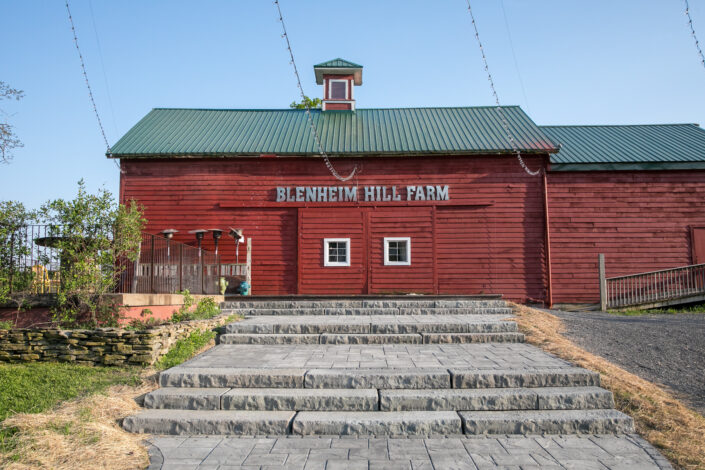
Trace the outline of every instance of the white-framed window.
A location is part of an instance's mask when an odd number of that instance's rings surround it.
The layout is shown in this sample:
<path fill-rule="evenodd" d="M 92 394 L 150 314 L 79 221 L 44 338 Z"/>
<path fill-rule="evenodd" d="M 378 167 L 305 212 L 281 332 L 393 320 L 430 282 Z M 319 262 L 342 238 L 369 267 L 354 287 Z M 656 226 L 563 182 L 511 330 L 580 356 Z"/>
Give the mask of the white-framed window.
<path fill-rule="evenodd" d="M 339 99 L 343 100 L 348 99 L 347 92 L 348 80 L 338 80 L 330 79 L 329 82 L 329 99 Z"/>
<path fill-rule="evenodd" d="M 384 265 L 400 266 L 409 265 L 411 264 L 411 244 L 410 237 L 384 237 Z"/>
<path fill-rule="evenodd" d="M 336 267 L 337 266 L 341 267 L 350 266 L 350 238 L 326 238 L 323 245 L 324 251 L 324 266 Z"/>

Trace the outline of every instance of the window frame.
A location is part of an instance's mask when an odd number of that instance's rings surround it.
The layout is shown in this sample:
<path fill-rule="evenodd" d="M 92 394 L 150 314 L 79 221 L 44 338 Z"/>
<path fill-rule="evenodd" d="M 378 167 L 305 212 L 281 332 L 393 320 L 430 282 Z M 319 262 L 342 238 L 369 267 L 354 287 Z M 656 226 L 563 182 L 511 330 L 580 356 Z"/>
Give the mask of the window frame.
<path fill-rule="evenodd" d="M 411 237 L 384 237 L 384 266 L 411 266 Z M 389 261 L 389 243 L 392 242 L 402 242 L 400 241 L 406 242 L 406 255 L 407 261 L 399 262 L 401 261 Z"/>
<path fill-rule="evenodd" d="M 349 267 L 351 264 L 350 253 L 351 247 L 350 238 L 324 238 L 323 243 L 324 257 L 323 259 L 324 263 L 324 267 Z M 342 242 L 346 243 L 346 262 L 334 261 L 329 261 L 329 245 L 333 242 Z"/>
<path fill-rule="evenodd" d="M 349 84 L 349 80 L 343 79 L 329 79 L 328 88 L 328 100 L 348 100 L 350 95 L 348 90 Z M 333 98 L 332 95 L 333 82 L 341 82 L 345 84 L 344 93 L 344 98 Z"/>

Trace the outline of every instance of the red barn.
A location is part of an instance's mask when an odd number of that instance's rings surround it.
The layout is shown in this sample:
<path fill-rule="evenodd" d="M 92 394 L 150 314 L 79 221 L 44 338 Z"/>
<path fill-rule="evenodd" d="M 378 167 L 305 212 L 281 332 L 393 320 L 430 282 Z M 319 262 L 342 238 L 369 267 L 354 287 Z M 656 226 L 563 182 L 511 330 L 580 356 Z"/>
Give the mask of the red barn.
<path fill-rule="evenodd" d="M 606 254 L 608 276 L 673 267 L 694 262 L 695 247 L 705 247 L 705 188 L 705 132 L 696 125 L 594 126 L 538 126 L 518 107 L 482 107 L 357 109 L 353 89 L 362 84 L 362 67 L 340 58 L 314 66 L 317 83 L 323 85 L 322 109 L 307 110 L 153 109 L 112 148 L 112 156 L 121 160 L 120 200 L 136 199 L 145 206 L 149 233 L 171 228 L 179 230 L 174 239 L 193 244 L 189 229 L 239 227 L 252 241 L 252 288 L 253 294 L 500 293 L 511 299 L 593 304 L 598 301 L 597 253 Z M 320 155 L 317 137 L 338 174 L 354 176 L 345 182 L 334 178 Z M 223 243 L 220 251 L 226 261 L 235 260 L 235 245 Z M 530 169 L 543 172 L 531 177 L 518 163 L 515 146 Z"/>

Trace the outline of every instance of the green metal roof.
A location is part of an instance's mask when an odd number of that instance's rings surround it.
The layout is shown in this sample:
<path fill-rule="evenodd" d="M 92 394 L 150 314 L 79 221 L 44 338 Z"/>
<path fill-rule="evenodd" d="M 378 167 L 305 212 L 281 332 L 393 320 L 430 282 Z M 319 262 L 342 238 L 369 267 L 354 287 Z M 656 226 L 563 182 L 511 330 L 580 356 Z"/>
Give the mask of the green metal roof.
<path fill-rule="evenodd" d="M 688 169 L 705 168 L 705 131 L 695 124 L 665 124 L 663 125 L 608 125 L 586 126 L 540 126 L 541 130 L 560 146 L 560 152 L 551 155 L 551 168 L 558 171 L 601 170 Z"/>
<path fill-rule="evenodd" d="M 330 60 L 314 65 L 314 68 L 361 68 L 364 66 L 339 58 Z"/>
<path fill-rule="evenodd" d="M 385 155 L 511 153 L 512 146 L 502 125 L 502 119 L 496 107 L 458 107 L 447 108 L 358 109 L 354 112 L 312 110 L 312 117 L 326 152 L 332 155 Z M 289 109 L 283 110 L 170 109 L 158 108 L 151 111 L 121 138 L 112 148 L 112 156 L 119 158 L 161 156 L 240 156 L 267 154 L 288 155 L 316 155 L 318 151 L 304 110 Z M 511 132 L 520 149 L 526 153 L 546 153 L 556 151 L 556 146 L 519 107 L 503 107 Z"/>

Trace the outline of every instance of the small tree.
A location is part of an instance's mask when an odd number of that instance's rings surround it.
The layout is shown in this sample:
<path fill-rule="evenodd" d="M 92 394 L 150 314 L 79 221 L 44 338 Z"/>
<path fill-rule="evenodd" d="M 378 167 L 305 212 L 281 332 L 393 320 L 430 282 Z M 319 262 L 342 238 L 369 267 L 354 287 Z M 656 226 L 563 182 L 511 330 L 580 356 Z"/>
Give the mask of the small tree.
<path fill-rule="evenodd" d="M 50 232 L 60 257 L 60 288 L 55 306 L 52 310 L 54 320 L 63 325 L 74 326 L 80 323 L 87 323 L 91 325 L 116 325 L 119 311 L 116 305 L 107 300 L 105 294 L 114 291 L 123 268 L 116 261 L 120 259 L 136 260 L 143 227 L 145 223 L 142 208 L 132 200 L 128 205 L 115 204 L 112 193 L 103 188 L 95 196 L 86 191 L 85 184 L 82 179 L 78 184 L 78 193 L 75 199 L 69 201 L 61 199 L 48 202 L 41 209 L 42 215 L 50 224 Z"/>
<path fill-rule="evenodd" d="M 18 260 L 30 254 L 31 249 L 22 235 L 21 228 L 35 221 L 37 214 L 33 211 L 28 211 L 23 204 L 17 201 L 0 201 L 0 304 L 14 304 L 21 307 L 27 294 L 30 290 L 33 278 L 32 270 L 21 269 L 18 265 Z"/>
<path fill-rule="evenodd" d="M 313 109 L 321 108 L 322 103 L 320 98 L 315 98 L 312 99 L 307 96 L 303 96 L 305 97 L 301 101 L 297 103 L 296 101 L 292 102 L 289 106 L 294 109 L 306 109 L 308 104 L 308 108 Z"/>
<path fill-rule="evenodd" d="M 0 163 L 8 163 L 13 157 L 12 150 L 24 146 L 14 132 L 13 126 L 4 121 L 0 121 Z M 0 100 L 20 100 L 24 95 L 22 90 L 12 88 L 6 83 L 0 80 Z M 1 114 L 7 114 L 0 109 Z"/>

